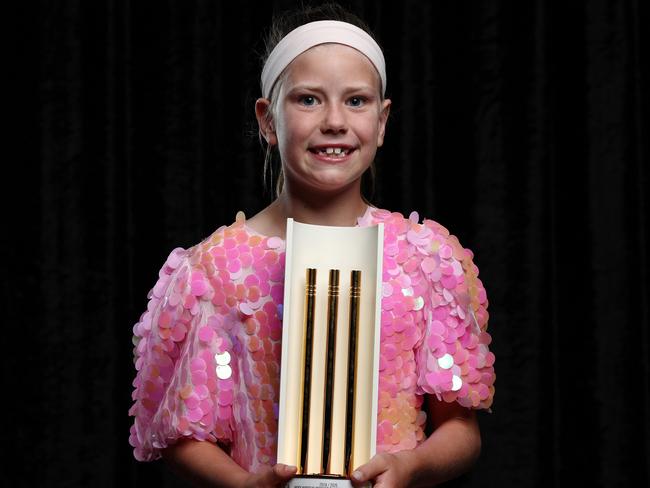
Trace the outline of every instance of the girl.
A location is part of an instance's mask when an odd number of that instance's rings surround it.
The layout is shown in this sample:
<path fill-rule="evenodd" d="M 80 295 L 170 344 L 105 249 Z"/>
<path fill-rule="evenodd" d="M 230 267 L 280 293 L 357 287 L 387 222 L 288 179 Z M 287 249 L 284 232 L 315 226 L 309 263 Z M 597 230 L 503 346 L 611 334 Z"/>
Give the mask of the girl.
<path fill-rule="evenodd" d="M 474 409 L 490 407 L 494 391 L 493 354 L 488 350 L 487 299 L 471 254 L 444 227 L 429 219 L 420 223 L 416 212 L 407 217 L 368 205 L 361 192 L 362 175 L 370 173 L 376 151 L 383 143 L 391 101 L 385 98 L 386 80 L 383 53 L 360 20 L 334 5 L 302 12 L 272 30 L 272 45 L 262 73 L 262 96 L 254 105 L 261 135 L 271 149 L 279 151 L 282 172 L 275 201 L 248 221 L 240 212 L 232 225 L 221 228 L 189 250 L 178 248 L 171 252 L 151 293 L 149 305 L 135 327 L 135 402 L 130 412 L 135 418 L 130 440 L 138 460 L 165 459 L 180 473 L 200 486 L 278 486 L 295 475 L 296 467 L 275 464 L 284 264 L 284 232 L 287 218 L 320 225 L 365 226 L 385 223 L 379 410 L 377 421 L 377 456 L 351 474 L 354 483 L 372 482 L 378 487 L 432 485 L 457 476 L 469 468 L 480 452 L 480 436 Z M 427 413 L 434 432 L 427 438 L 424 432 Z"/>

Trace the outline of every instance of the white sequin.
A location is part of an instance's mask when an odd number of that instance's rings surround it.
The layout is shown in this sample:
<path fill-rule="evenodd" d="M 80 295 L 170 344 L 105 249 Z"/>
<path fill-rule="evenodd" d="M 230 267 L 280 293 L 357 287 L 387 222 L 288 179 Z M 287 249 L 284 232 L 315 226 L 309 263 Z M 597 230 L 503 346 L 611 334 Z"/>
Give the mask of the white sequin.
<path fill-rule="evenodd" d="M 219 365 L 216 369 L 216 374 L 218 378 L 222 380 L 226 380 L 230 378 L 232 374 L 232 370 L 230 366 L 226 365 Z"/>
<path fill-rule="evenodd" d="M 231 360 L 231 356 L 229 352 L 225 351 L 224 353 L 220 354 L 215 354 L 215 360 L 218 365 L 222 366 L 229 365 L 229 364 Z"/>
<path fill-rule="evenodd" d="M 461 378 L 455 375 L 454 375 L 452 379 L 452 391 L 458 391 L 461 387 L 462 386 L 462 382 Z"/>
<path fill-rule="evenodd" d="M 449 354 L 447 353 L 438 359 L 438 364 L 440 368 L 445 369 L 450 369 L 453 365 L 453 357 Z"/>

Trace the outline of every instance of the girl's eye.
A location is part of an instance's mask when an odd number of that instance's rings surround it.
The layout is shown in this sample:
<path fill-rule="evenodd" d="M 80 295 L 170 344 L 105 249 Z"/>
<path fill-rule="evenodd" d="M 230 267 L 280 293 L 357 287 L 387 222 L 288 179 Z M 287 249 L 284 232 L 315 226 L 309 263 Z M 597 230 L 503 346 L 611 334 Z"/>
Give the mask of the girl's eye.
<path fill-rule="evenodd" d="M 304 95 L 299 98 L 299 102 L 304 105 L 307 106 L 312 106 L 316 104 L 316 99 L 314 96 L 308 95 Z"/>
<path fill-rule="evenodd" d="M 365 102 L 365 98 L 360 96 L 356 96 L 349 99 L 349 104 L 355 107 L 359 107 L 363 106 Z"/>

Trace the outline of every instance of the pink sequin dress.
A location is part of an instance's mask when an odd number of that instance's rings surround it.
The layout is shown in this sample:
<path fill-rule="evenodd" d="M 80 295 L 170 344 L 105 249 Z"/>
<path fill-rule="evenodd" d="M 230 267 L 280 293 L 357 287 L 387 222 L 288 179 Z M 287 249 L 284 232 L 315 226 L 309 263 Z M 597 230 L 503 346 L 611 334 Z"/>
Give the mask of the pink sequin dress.
<path fill-rule="evenodd" d="M 244 468 L 250 471 L 275 463 L 281 350 L 284 267 L 284 240 L 255 233 L 242 219 L 221 228 L 193 248 L 173 250 L 161 269 L 146 310 L 134 328 L 135 379 L 131 414 L 135 419 L 130 438 L 136 459 L 146 461 L 160 458 L 160 450 L 181 437 L 217 442 Z M 447 402 L 457 402 L 465 407 L 489 409 L 494 395 L 494 355 L 489 350 L 487 298 L 470 250 L 464 248 L 442 225 L 428 219 L 420 223 L 415 211 L 409 218 L 370 206 L 357 225 L 366 227 L 383 221 L 385 228 L 377 432 L 377 452 L 414 448 L 424 440 L 425 412 L 421 410 L 424 394 L 432 394 Z"/>

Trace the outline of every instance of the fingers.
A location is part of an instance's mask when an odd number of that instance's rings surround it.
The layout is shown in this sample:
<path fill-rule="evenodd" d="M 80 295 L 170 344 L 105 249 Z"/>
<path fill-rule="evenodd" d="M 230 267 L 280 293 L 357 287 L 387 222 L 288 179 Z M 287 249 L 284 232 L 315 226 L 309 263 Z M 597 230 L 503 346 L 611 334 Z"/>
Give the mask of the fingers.
<path fill-rule="evenodd" d="M 284 465 L 285 464 L 277 464 L 272 468 L 268 468 L 261 472 L 251 475 L 246 486 L 258 488 L 263 487 L 274 487 L 279 486 L 293 477 L 296 472 L 296 467 Z"/>
<path fill-rule="evenodd" d="M 292 478 L 296 474 L 297 468 L 294 466 L 290 466 L 278 463 L 273 468 L 273 472 L 276 476 L 279 482 L 286 481 Z"/>
<path fill-rule="evenodd" d="M 381 454 L 376 455 L 367 463 L 356 469 L 351 475 L 352 482 L 356 486 L 360 485 L 376 478 L 388 469 L 389 463 L 386 457 L 386 454 L 381 453 Z"/>

